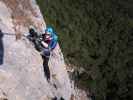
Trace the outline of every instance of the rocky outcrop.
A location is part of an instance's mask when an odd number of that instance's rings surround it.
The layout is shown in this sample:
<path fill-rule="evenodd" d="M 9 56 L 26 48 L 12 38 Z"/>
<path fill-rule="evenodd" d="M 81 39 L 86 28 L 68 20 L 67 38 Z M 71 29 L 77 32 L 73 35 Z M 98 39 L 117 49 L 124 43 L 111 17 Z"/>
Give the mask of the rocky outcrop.
<path fill-rule="evenodd" d="M 2 57 L 2 62 L 0 66 L 0 100 L 51 100 L 56 97 L 59 99 L 62 97 L 66 100 L 87 100 L 87 98 L 85 92 L 83 97 L 78 96 L 79 93 L 75 91 L 73 84 L 70 81 L 65 65 L 63 56 L 59 46 L 58 44 L 55 49 L 52 53 L 50 59 L 49 64 L 51 75 L 51 79 L 50 83 L 48 83 L 44 75 L 42 61 L 42 59 L 39 53 L 35 49 L 31 42 L 30 43 L 24 35 L 28 33 L 28 29 L 31 25 L 37 28 L 39 32 L 43 31 L 44 30 L 46 25 L 40 12 L 39 8 L 34 0 L 0 0 L 0 28 L 2 31 L 3 37 L 1 37 L 1 43 L 3 46 L 0 51 L 4 54 Z M 82 93 L 81 91 L 80 94 Z"/>

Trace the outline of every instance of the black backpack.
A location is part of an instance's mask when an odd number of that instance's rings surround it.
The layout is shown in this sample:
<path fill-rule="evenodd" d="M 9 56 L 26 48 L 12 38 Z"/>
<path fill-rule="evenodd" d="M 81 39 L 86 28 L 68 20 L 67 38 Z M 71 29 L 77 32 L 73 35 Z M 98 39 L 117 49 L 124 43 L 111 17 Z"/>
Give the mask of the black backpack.
<path fill-rule="evenodd" d="M 35 49 L 40 52 L 41 51 L 43 50 L 43 47 L 41 43 L 42 39 L 42 35 L 40 35 L 32 28 L 30 28 L 29 31 L 29 35 L 27 37 L 34 45 Z"/>

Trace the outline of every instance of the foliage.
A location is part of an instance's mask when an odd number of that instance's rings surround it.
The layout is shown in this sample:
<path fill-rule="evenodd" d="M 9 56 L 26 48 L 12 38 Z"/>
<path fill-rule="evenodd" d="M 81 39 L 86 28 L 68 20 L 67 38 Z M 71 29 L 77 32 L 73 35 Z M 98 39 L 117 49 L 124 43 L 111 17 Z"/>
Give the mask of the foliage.
<path fill-rule="evenodd" d="M 85 70 L 84 74 L 79 75 L 78 82 L 82 87 L 90 88 L 91 92 L 95 94 L 97 100 L 133 100 L 133 42 L 133 5 L 132 7 L 133 1 L 131 0 L 36 0 L 40 6 L 46 22 L 53 25 L 59 34 L 59 41 L 65 56 L 71 64 L 73 64 L 79 67 L 83 67 Z"/>

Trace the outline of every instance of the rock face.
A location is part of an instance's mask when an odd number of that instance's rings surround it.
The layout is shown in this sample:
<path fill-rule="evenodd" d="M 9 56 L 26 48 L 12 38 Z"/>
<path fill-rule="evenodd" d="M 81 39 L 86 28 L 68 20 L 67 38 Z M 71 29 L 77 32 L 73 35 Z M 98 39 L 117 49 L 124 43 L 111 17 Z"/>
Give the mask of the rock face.
<path fill-rule="evenodd" d="M 23 35 L 28 33 L 28 29 L 30 25 L 31 25 L 37 28 L 40 33 L 45 27 L 46 26 L 42 16 L 40 12 L 39 8 L 34 0 L 0 0 L 0 29 L 3 31 L 0 34 L 0 36 L 3 32 L 3 38 L 1 35 L 0 40 L 0 45 L 4 45 L 0 48 L 1 63 L 0 68 L 0 100 L 52 100 L 52 98 L 56 97 L 60 100 L 61 97 L 65 99 L 66 100 L 88 100 L 85 93 L 79 93 L 82 95 L 82 99 L 77 93 L 74 88 L 73 84 L 70 81 L 65 65 L 63 56 L 60 49 L 59 45 L 57 45 L 55 49 L 52 53 L 50 59 L 49 64 L 51 75 L 51 79 L 50 83 L 48 83 L 44 75 L 41 55 L 36 51 L 31 42 L 28 41 Z"/>

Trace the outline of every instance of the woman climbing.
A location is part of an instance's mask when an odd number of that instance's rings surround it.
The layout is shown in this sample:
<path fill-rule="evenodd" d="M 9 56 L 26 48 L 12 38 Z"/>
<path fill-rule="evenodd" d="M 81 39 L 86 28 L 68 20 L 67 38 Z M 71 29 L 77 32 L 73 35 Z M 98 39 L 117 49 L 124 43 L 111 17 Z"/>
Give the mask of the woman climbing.
<path fill-rule="evenodd" d="M 49 58 L 52 50 L 56 47 L 57 43 L 57 39 L 58 39 L 57 35 L 54 31 L 52 27 L 47 27 L 43 34 L 39 35 L 35 30 L 36 29 L 31 28 L 29 31 L 30 35 L 28 36 L 29 40 L 33 42 L 35 47 L 37 51 L 41 52 L 41 55 L 43 59 L 43 63 L 44 73 L 49 83 L 50 79 L 50 72 L 48 64 Z"/>
<path fill-rule="evenodd" d="M 58 38 L 55 32 L 54 32 L 52 27 L 47 27 L 44 34 L 42 34 L 42 39 L 41 44 L 42 44 L 44 48 L 41 54 L 43 59 L 43 64 L 45 75 L 47 77 L 48 83 L 50 79 L 50 71 L 48 65 L 48 63 L 51 51 L 56 47 L 57 43 L 57 38 Z"/>

